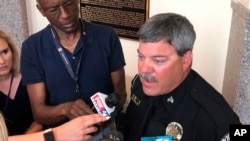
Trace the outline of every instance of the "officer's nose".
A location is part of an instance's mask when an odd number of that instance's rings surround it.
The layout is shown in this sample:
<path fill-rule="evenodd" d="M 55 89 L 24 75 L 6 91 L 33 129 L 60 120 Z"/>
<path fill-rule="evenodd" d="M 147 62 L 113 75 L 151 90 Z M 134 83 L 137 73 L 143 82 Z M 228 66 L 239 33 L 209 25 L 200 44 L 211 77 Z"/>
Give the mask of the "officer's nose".
<path fill-rule="evenodd" d="M 138 68 L 141 74 L 142 73 L 152 73 L 154 69 L 153 70 L 153 65 L 152 61 L 149 60 L 149 59 L 145 59 L 143 60 L 138 62 Z"/>

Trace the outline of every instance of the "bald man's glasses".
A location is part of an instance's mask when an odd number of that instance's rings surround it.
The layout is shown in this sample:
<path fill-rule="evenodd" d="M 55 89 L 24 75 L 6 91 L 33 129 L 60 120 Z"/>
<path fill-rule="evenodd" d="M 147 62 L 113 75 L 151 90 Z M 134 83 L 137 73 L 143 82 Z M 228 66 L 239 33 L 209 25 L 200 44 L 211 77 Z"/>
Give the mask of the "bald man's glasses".
<path fill-rule="evenodd" d="M 47 9 L 45 12 L 46 14 L 54 17 L 58 17 L 60 13 L 61 9 L 59 8 L 63 8 L 64 11 L 68 12 L 76 9 L 77 8 L 77 4 L 76 1 L 70 0 L 72 1 L 68 1 L 64 3 L 61 5 Z"/>

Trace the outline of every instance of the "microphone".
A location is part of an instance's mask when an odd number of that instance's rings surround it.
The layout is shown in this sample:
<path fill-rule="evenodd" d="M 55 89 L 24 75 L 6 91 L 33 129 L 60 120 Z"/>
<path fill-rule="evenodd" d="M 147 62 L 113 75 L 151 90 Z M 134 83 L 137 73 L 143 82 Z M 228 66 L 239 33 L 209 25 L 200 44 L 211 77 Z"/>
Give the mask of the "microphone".
<path fill-rule="evenodd" d="M 154 141 L 158 139 L 162 139 L 168 141 L 177 140 L 175 141 L 180 141 L 183 135 L 183 128 L 181 124 L 177 122 L 170 122 L 165 129 L 164 125 L 158 122 L 152 122 L 152 124 L 151 122 L 146 130 L 144 135 L 149 136 L 147 137 L 143 137 L 142 136 L 141 141 Z M 160 135 L 162 136 L 159 136 Z"/>
<path fill-rule="evenodd" d="M 112 130 L 114 131 L 110 131 L 112 132 L 108 135 L 109 136 L 101 140 L 102 141 L 123 141 L 124 139 L 124 135 L 120 132 L 116 130 Z"/>
<path fill-rule="evenodd" d="M 115 110 L 115 106 L 119 103 L 120 99 L 120 96 L 116 93 L 112 93 L 109 95 L 104 94 L 100 92 L 95 93 L 92 97 L 91 95 L 91 100 L 97 112 L 97 113 L 102 114 L 108 116 L 112 116 L 112 114 Z"/>
<path fill-rule="evenodd" d="M 149 137 L 143 137 L 142 136 L 141 141 L 173 141 L 171 136 L 166 135 L 164 136 Z"/>
<path fill-rule="evenodd" d="M 110 118 L 114 119 L 117 112 L 115 109 L 115 108 L 120 101 L 120 96 L 116 93 L 112 93 L 109 95 L 104 94 L 100 92 L 98 92 L 91 96 L 90 98 L 97 112 L 98 113 L 107 116 L 112 117 Z M 99 125 L 99 132 L 98 132 L 92 136 L 91 141 L 123 141 L 124 139 L 123 134 L 116 130 L 116 126 L 114 120 L 109 120 Z"/>
<path fill-rule="evenodd" d="M 121 132 L 116 130 L 116 126 L 114 122 L 110 121 L 108 121 L 112 123 L 105 123 L 104 125 L 100 126 L 99 130 L 100 131 L 95 134 L 94 134 L 90 140 L 91 141 L 124 141 L 124 136 Z"/>
<path fill-rule="evenodd" d="M 158 122 L 153 122 L 151 123 L 150 123 L 144 133 L 144 135 L 147 137 L 141 137 L 141 141 L 171 141 L 173 140 L 171 135 L 167 135 L 165 132 L 165 129 L 167 129 L 163 126 L 164 125 Z"/>

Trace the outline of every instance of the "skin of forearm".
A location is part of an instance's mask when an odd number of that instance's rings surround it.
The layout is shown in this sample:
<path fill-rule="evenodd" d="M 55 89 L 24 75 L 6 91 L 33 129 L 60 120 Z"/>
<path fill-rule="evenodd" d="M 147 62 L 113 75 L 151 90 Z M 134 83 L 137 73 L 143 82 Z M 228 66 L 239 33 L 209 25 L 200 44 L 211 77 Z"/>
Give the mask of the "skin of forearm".
<path fill-rule="evenodd" d="M 120 101 L 116 107 L 118 108 L 116 109 L 121 109 L 125 103 L 127 98 L 127 95 L 126 90 L 124 85 L 124 88 L 119 89 L 121 90 L 116 90 L 116 93 L 119 94 L 120 98 Z"/>
<path fill-rule="evenodd" d="M 36 133 L 35 133 L 23 135 L 10 136 L 8 137 L 8 141 L 44 141 L 43 133 L 42 132 L 38 132 Z"/>
<path fill-rule="evenodd" d="M 121 107 L 125 104 L 127 96 L 125 91 L 121 96 L 121 100 L 120 101 L 119 106 L 121 106 Z"/>
<path fill-rule="evenodd" d="M 42 112 L 34 112 L 34 115 L 35 121 L 43 125 L 51 127 L 52 125 L 52 127 L 64 121 L 67 121 L 68 119 L 64 110 L 64 106 L 68 103 L 63 103 L 65 104 L 61 104 L 56 106 L 43 106 L 43 108 L 40 108 L 35 111 L 44 111 Z"/>
<path fill-rule="evenodd" d="M 37 122 L 33 122 L 30 126 L 26 131 L 25 134 L 27 134 L 37 132 L 42 130 L 42 125 L 38 124 Z"/>
<path fill-rule="evenodd" d="M 39 131 L 41 132 L 38 132 L 30 134 L 20 135 L 10 136 L 8 137 L 8 141 L 44 141 L 43 131 Z M 56 141 L 60 141 L 64 138 L 63 137 L 62 135 L 58 135 L 58 133 L 57 132 L 61 130 L 57 129 L 57 127 L 53 129 L 53 134 L 57 133 L 57 136 L 54 136 Z"/>

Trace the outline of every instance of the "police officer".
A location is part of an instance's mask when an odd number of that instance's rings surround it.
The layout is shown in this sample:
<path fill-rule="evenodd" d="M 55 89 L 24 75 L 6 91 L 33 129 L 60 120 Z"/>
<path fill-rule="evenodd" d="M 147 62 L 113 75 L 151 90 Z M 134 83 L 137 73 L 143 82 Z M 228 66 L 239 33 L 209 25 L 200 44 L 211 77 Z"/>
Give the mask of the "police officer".
<path fill-rule="evenodd" d="M 139 33 L 140 41 L 138 51 L 138 73 L 132 81 L 130 102 L 127 109 L 125 129 L 124 133 L 127 141 L 140 141 L 142 137 L 166 135 L 172 135 L 174 140 L 189 141 L 210 141 L 229 140 L 229 125 L 240 123 L 239 118 L 224 99 L 222 95 L 218 92 L 196 72 L 191 68 L 193 55 L 192 51 L 196 35 L 193 26 L 188 19 L 181 15 L 173 13 L 162 13 L 154 16 L 147 20 L 145 24 L 140 28 Z"/>

